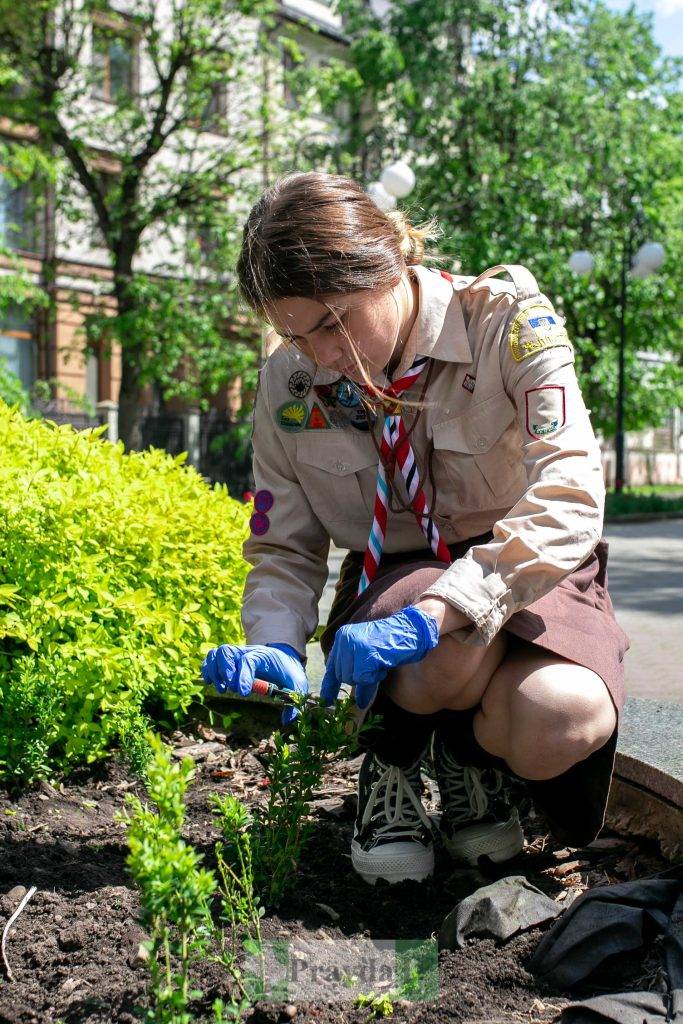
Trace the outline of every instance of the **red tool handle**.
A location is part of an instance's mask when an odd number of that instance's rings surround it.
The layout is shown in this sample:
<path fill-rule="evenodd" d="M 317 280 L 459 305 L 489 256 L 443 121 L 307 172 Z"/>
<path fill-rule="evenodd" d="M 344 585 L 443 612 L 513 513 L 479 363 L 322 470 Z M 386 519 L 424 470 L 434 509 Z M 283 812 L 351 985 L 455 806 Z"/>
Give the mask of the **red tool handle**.
<path fill-rule="evenodd" d="M 263 696 L 270 696 L 274 687 L 273 684 L 261 679 L 255 679 L 252 686 L 252 691 Z"/>

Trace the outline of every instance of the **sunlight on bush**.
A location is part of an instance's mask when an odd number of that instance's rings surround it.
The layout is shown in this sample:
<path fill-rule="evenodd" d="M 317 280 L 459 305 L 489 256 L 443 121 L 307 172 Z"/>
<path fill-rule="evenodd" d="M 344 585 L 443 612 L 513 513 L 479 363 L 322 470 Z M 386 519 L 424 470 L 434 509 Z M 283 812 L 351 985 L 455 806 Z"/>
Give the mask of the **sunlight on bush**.
<path fill-rule="evenodd" d="M 145 762 L 144 732 L 152 711 L 170 718 L 202 693 L 199 669 L 205 649 L 212 644 L 243 641 L 240 617 L 241 596 L 248 567 L 240 551 L 248 530 L 248 508 L 230 497 L 224 485 L 209 486 L 185 460 L 185 453 L 175 458 L 158 449 L 128 453 L 100 438 L 103 428 L 81 432 L 46 421 L 25 419 L 17 408 L 0 401 L 0 777 L 27 781 L 103 757 L 112 743 L 120 742 L 138 768 Z"/>

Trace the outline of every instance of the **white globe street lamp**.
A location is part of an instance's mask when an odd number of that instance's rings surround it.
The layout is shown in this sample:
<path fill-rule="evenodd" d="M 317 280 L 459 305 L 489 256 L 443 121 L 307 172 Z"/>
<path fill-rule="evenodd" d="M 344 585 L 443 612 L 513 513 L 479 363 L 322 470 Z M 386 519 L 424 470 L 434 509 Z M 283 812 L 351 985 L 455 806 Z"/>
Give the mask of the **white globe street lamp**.
<path fill-rule="evenodd" d="M 371 182 L 367 189 L 367 193 L 381 210 L 385 212 L 395 208 L 396 204 L 396 200 L 395 196 L 389 194 L 380 181 Z"/>
<path fill-rule="evenodd" d="M 663 246 L 659 243 L 650 242 L 642 244 L 635 257 L 633 270 L 642 269 L 651 272 L 658 270 L 664 261 L 665 253 Z M 646 274 L 639 273 L 637 276 L 646 276 Z"/>
<path fill-rule="evenodd" d="M 571 270 L 580 275 L 587 275 L 592 272 L 594 264 L 594 260 L 590 252 L 583 250 L 573 252 L 569 259 L 569 266 Z"/>
<path fill-rule="evenodd" d="M 615 492 L 622 492 L 624 481 L 624 427 L 625 359 L 625 345 L 626 341 L 625 318 L 628 279 L 627 268 L 632 252 L 632 230 L 631 227 L 624 242 L 621 263 L 621 275 L 619 357 L 616 420 L 615 454 L 616 458 L 615 475 Z M 631 278 L 643 278 L 658 270 L 664 260 L 665 252 L 661 243 L 650 242 L 642 245 L 633 260 L 630 273 Z M 568 261 L 570 267 L 576 274 L 589 275 L 594 267 L 594 260 L 590 252 L 582 250 L 573 252 Z"/>
<path fill-rule="evenodd" d="M 385 168 L 382 173 L 380 179 L 382 185 L 387 193 L 397 198 L 403 198 L 411 192 L 415 184 L 415 175 L 409 165 L 404 161 L 398 160 Z"/>

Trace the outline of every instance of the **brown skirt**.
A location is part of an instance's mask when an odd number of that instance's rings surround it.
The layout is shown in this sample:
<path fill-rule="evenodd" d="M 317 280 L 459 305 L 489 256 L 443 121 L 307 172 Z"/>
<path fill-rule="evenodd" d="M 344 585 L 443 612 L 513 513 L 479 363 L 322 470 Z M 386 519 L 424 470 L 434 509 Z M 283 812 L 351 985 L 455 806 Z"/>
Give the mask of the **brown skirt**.
<path fill-rule="evenodd" d="M 516 638 L 536 645 L 596 672 L 604 681 L 617 711 L 617 726 L 605 745 L 558 777 L 542 781 L 528 781 L 527 786 L 537 808 L 544 815 L 558 841 L 579 847 L 595 838 L 603 825 L 613 770 L 618 731 L 625 699 L 623 658 L 630 645 L 628 637 L 617 623 L 608 590 L 607 572 L 608 542 L 603 538 L 589 557 L 547 594 L 510 617 L 503 628 L 508 632 L 508 651 L 516 645 Z M 321 647 L 327 659 L 337 629 L 343 624 L 385 617 L 418 600 L 421 595 L 446 569 L 429 550 L 383 554 L 376 577 L 360 598 L 355 597 L 363 560 L 363 552 L 351 551 L 343 561 L 328 622 L 321 638 Z M 486 543 L 494 537 L 489 532 L 449 546 L 452 558 L 460 558 L 474 544 Z"/>

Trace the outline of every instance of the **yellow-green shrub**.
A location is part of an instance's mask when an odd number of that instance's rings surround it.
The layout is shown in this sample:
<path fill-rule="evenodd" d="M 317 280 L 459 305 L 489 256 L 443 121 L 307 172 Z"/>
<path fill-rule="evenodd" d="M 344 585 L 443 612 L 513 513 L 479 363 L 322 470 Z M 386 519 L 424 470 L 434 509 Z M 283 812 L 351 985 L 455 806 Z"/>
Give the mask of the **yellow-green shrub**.
<path fill-rule="evenodd" d="M 133 760 L 145 749 L 144 731 L 152 716 L 183 711 L 201 691 L 199 669 L 206 644 L 243 641 L 239 608 L 246 571 L 240 548 L 248 531 L 248 508 L 230 497 L 224 485 L 208 486 L 192 467 L 184 465 L 185 455 L 174 458 L 159 449 L 128 453 L 100 437 L 104 428 L 81 432 L 43 420 L 26 420 L 18 409 L 0 401 L 0 778 L 32 779 L 102 757 L 113 742 L 121 743 Z"/>

